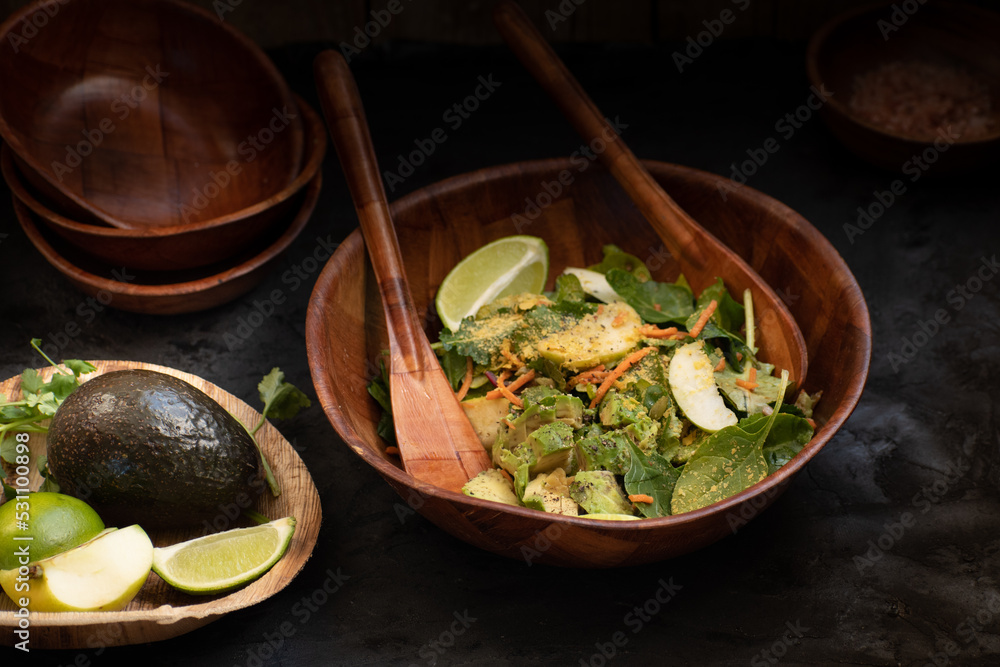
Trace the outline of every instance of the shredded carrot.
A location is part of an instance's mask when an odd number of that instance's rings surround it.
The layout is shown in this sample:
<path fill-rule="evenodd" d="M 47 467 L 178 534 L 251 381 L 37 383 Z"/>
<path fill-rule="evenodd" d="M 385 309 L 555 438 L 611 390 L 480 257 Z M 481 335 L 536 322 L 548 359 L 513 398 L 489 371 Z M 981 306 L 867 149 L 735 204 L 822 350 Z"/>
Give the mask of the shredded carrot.
<path fill-rule="evenodd" d="M 507 398 L 509 402 L 519 408 L 523 407 L 523 402 L 521 399 L 511 392 L 509 388 L 504 385 L 499 385 L 498 388 L 503 397 Z"/>
<path fill-rule="evenodd" d="M 471 357 L 467 357 L 467 363 L 466 372 L 461 386 L 456 394 L 457 399 L 460 401 L 466 396 L 471 385 L 473 377 L 473 361 Z"/>
<path fill-rule="evenodd" d="M 510 376 L 510 371 L 505 369 L 497 379 L 497 389 L 493 391 L 499 391 L 502 396 L 508 399 L 509 402 L 519 408 L 523 407 L 523 403 L 520 398 L 513 394 L 510 390 L 504 383 Z"/>
<path fill-rule="evenodd" d="M 751 383 L 756 383 L 757 377 L 757 368 L 750 366 L 748 374 L 748 381 Z"/>
<path fill-rule="evenodd" d="M 599 304 L 595 315 L 599 316 L 603 313 L 604 305 L 605 304 Z"/>
<path fill-rule="evenodd" d="M 513 479 L 508 471 L 502 468 L 499 469 L 501 473 L 506 479 L 512 483 L 513 483 Z"/>
<path fill-rule="evenodd" d="M 669 340 L 682 340 L 686 338 L 690 335 L 688 332 L 676 332 L 668 337 Z"/>
<path fill-rule="evenodd" d="M 523 361 L 518 358 L 514 353 L 510 351 L 509 342 L 505 341 L 503 346 L 500 349 L 500 353 L 517 368 L 525 365 Z"/>
<path fill-rule="evenodd" d="M 631 366 L 639 361 L 656 348 L 653 347 L 646 347 L 629 355 L 623 360 L 617 366 L 599 386 L 595 395 L 589 406 L 590 408 L 594 408 L 602 400 L 604 396 L 618 378 L 626 372 Z"/>
<path fill-rule="evenodd" d="M 397 447 L 393 446 L 387 446 L 385 449 L 386 454 L 391 455 L 397 455 L 399 454 L 399 450 Z"/>
<path fill-rule="evenodd" d="M 629 500 L 634 503 L 645 503 L 650 504 L 655 502 L 654 498 L 646 494 L 632 494 L 628 496 Z"/>
<path fill-rule="evenodd" d="M 718 305 L 717 300 L 712 300 L 709 304 L 703 311 L 696 322 L 693 328 L 689 332 L 690 337 L 697 337 L 708 322 Z"/>
<path fill-rule="evenodd" d="M 758 383 L 754 382 L 749 382 L 738 378 L 735 382 L 736 385 L 745 389 L 749 391 L 752 391 L 758 387 Z"/>
<path fill-rule="evenodd" d="M 806 420 L 814 430 L 817 427 L 816 422 L 811 418 L 806 418 Z"/>
<path fill-rule="evenodd" d="M 512 393 L 534 379 L 536 375 L 536 371 L 531 369 L 509 385 L 508 385 L 503 388 Z M 486 398 L 494 399 L 507 395 L 499 388 L 492 390 L 486 394 Z"/>
<path fill-rule="evenodd" d="M 743 357 L 742 353 L 737 352 L 737 360 L 742 361 Z"/>
<path fill-rule="evenodd" d="M 662 311 L 662 307 L 661 304 L 657 303 L 655 303 L 654 306 L 654 310 L 658 311 L 658 312 Z"/>
<path fill-rule="evenodd" d="M 645 325 L 638 330 L 642 336 L 653 339 L 668 338 L 679 332 L 677 327 L 672 327 L 661 329 L 653 325 Z"/>
<path fill-rule="evenodd" d="M 720 372 L 724 370 L 726 362 L 725 357 L 720 357 L 720 360 L 714 368 L 714 372 Z"/>
<path fill-rule="evenodd" d="M 612 327 L 616 328 L 622 326 L 627 316 L 626 311 L 623 311 L 616 315 L 612 322 Z"/>

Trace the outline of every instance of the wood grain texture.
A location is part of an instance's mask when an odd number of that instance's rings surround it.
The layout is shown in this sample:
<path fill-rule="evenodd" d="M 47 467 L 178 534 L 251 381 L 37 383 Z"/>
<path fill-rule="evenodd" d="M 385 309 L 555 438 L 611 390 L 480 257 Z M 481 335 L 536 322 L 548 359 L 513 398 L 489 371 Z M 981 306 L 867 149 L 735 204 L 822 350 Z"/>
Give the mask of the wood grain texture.
<path fill-rule="evenodd" d="M 296 208 L 294 218 L 282 225 L 274 225 L 270 233 L 260 238 L 238 256 L 201 268 L 176 271 L 134 272 L 128 264 L 102 262 L 84 254 L 44 228 L 25 204 L 15 196 L 13 201 L 15 213 L 22 230 L 44 259 L 61 273 L 78 289 L 101 300 L 102 304 L 125 311 L 163 315 L 201 311 L 227 302 L 247 292 L 262 280 L 305 227 L 317 203 L 322 184 L 322 172 L 317 172 L 307 187 L 289 201 Z"/>
<path fill-rule="evenodd" d="M 751 290 L 757 312 L 767 316 L 760 319 L 761 338 L 764 356 L 779 368 L 789 370 L 791 381 L 801 383 L 806 377 L 808 363 L 805 342 L 797 324 L 773 289 L 735 252 L 721 243 L 684 211 L 656 181 L 627 146 L 517 4 L 510 0 L 505 0 L 497 4 L 495 16 L 498 28 L 512 50 L 552 99 L 629 195 L 680 264 L 682 272 L 697 293 L 721 277 L 732 294 L 740 301 L 745 289 Z M 746 226 L 748 236 L 752 227 Z"/>
<path fill-rule="evenodd" d="M 932 176 L 976 169 L 997 160 L 1000 154 L 1000 13 L 962 3 L 937 2 L 919 6 L 920 10 L 908 16 L 904 29 L 895 30 L 891 18 L 893 10 L 888 6 L 866 7 L 832 18 L 810 40 L 806 61 L 808 77 L 814 86 L 823 87 L 833 93 L 820 111 L 831 130 L 844 146 L 872 164 L 897 173 L 926 151 L 931 151 L 924 161 L 934 166 L 925 172 Z M 856 77 L 888 63 L 919 61 L 958 67 L 986 84 L 991 92 L 994 129 L 989 135 L 977 138 L 945 137 L 945 142 L 919 141 L 893 133 L 858 116 L 849 106 Z"/>
<path fill-rule="evenodd" d="M 323 109 L 358 215 L 375 272 L 388 327 L 390 359 L 390 390 L 398 448 L 405 467 L 415 479 L 458 492 L 468 480 L 491 466 L 489 456 L 473 430 L 418 322 L 403 262 L 359 94 L 345 59 L 340 53 L 331 50 L 320 53 L 315 62 L 315 76 Z"/>
<path fill-rule="evenodd" d="M 722 538 L 767 507 L 830 439 L 856 406 L 867 376 L 871 347 L 871 329 L 865 300 L 853 276 L 833 247 L 807 221 L 784 205 L 746 186 L 722 200 L 717 189 L 726 178 L 680 166 L 645 160 L 643 164 L 661 186 L 724 243 L 734 248 L 766 280 L 795 296 L 787 305 L 802 328 L 812 363 L 805 389 L 824 392 L 815 415 L 819 427 L 812 441 L 788 465 L 750 489 L 717 504 L 683 515 L 632 522 L 605 522 L 554 515 L 480 500 L 422 483 L 402 469 L 375 432 L 380 409 L 364 390 L 376 370 L 380 351 L 388 346 L 388 334 L 360 232 L 353 233 L 331 258 L 316 283 L 307 314 L 306 342 L 314 385 L 327 416 L 345 442 L 393 486 L 406 503 L 446 531 L 478 547 L 518 560 L 530 554 L 534 563 L 579 567 L 612 567 L 652 562 L 693 551 Z M 505 165 L 455 177 L 405 196 L 390 207 L 417 311 L 426 317 L 428 335 L 436 335 L 441 325 L 433 317 L 433 296 L 445 275 L 460 259 L 488 241 L 519 232 L 542 237 L 550 248 L 550 276 L 557 276 L 566 266 L 584 266 L 601 261 L 601 245 L 612 242 L 643 259 L 656 280 L 676 280 L 680 267 L 613 177 L 597 163 L 582 171 L 567 158 Z M 570 183 L 559 197 L 525 225 L 513 216 L 525 217 L 525 197 L 534 198 L 559 177 Z M 552 546 L 539 550 L 539 535 L 544 532 Z"/>
<path fill-rule="evenodd" d="M 270 198 L 294 181 L 302 166 L 304 135 L 302 121 L 290 91 L 275 67 L 255 44 L 212 14 L 175 0 L 66 0 L 29 40 L 20 36 L 24 19 L 36 14 L 40 5 L 32 4 L 11 15 L 0 27 L 0 38 L 5 44 L 18 37 L 17 48 L 0 60 L 0 134 L 15 152 L 24 173 L 33 186 L 81 221 L 97 220 L 124 229 L 172 226 L 203 222 L 241 212 Z M 234 162 L 240 170 L 224 188 L 218 178 L 232 175 Z"/>
<path fill-rule="evenodd" d="M 174 590 L 153 572 L 137 596 L 123 611 L 115 612 L 31 613 L 31 648 L 87 649 L 99 645 L 110 646 L 151 642 L 179 635 L 211 622 L 232 611 L 259 603 L 286 587 L 308 561 L 316 542 L 321 522 L 321 504 L 315 485 L 305 465 L 288 441 L 268 421 L 258 432 L 258 439 L 283 492 L 276 499 L 266 490 L 251 507 L 270 519 L 295 516 L 296 528 L 289 549 L 280 561 L 260 579 L 232 593 L 206 597 L 190 595 Z M 159 371 L 182 379 L 203 391 L 245 424 L 254 425 L 261 418 L 258 412 L 228 392 L 196 376 L 169 368 L 140 362 L 116 361 L 93 361 L 98 370 L 84 379 L 111 371 L 132 368 Z M 231 519 L 222 507 L 212 526 L 192 526 L 188 529 L 164 529 L 148 532 L 155 546 L 167 546 L 211 532 L 252 525 L 243 518 Z M 17 640 L 11 629 L 17 626 L 14 602 L 2 594 L 0 598 L 0 644 L 11 645 Z M 45 434 L 30 434 L 31 458 L 30 488 L 37 489 L 41 481 L 33 459 L 45 452 Z M 0 395 L 11 401 L 20 394 L 20 375 L 0 384 Z M 39 370 L 47 380 L 54 370 L 49 367 Z"/>
<path fill-rule="evenodd" d="M 174 271 L 205 267 L 240 255 L 273 230 L 294 217 L 302 204 L 301 192 L 313 181 L 322 164 L 327 142 L 326 130 L 318 113 L 300 98 L 296 98 L 306 126 L 306 159 L 303 168 L 292 182 L 267 200 L 238 213 L 188 225 L 139 229 L 123 229 L 80 222 L 65 215 L 26 182 L 15 164 L 11 149 L 5 144 L 0 151 L 0 166 L 4 179 L 16 197 L 35 214 L 36 219 L 78 250 L 99 261 L 144 271 Z"/>

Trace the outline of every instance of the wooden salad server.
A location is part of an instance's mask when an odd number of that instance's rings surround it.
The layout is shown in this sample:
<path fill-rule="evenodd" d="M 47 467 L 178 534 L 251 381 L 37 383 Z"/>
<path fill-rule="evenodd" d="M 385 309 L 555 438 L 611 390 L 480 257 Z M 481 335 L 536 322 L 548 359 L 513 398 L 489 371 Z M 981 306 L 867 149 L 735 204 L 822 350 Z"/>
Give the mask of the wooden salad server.
<path fill-rule="evenodd" d="M 743 259 L 697 223 L 666 193 L 622 140 L 520 7 L 511 0 L 502 0 L 494 10 L 494 20 L 503 38 L 521 62 L 549 95 L 581 136 L 589 142 L 599 138 L 606 144 L 606 149 L 598 153 L 601 160 L 628 194 L 680 265 L 683 273 L 694 289 L 705 289 L 719 276 L 739 301 L 746 287 L 751 290 L 760 336 L 767 360 L 779 369 L 788 369 L 791 379 L 801 387 L 807 373 L 807 352 L 804 337 L 785 305 L 777 295 Z"/>
<path fill-rule="evenodd" d="M 335 146 L 358 214 L 363 235 L 382 299 L 390 343 L 390 392 L 398 446 L 405 470 L 415 478 L 434 486 L 457 491 L 472 477 L 491 466 L 491 461 L 460 405 L 418 321 L 360 96 L 347 62 L 339 52 L 328 50 L 318 56 L 314 64 L 314 75 L 327 125 Z"/>

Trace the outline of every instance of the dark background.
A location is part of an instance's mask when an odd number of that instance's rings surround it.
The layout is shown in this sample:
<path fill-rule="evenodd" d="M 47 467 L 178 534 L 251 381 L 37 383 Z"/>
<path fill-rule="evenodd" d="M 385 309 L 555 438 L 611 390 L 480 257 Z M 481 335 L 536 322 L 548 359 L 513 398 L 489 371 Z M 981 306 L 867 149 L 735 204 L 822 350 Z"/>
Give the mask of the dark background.
<path fill-rule="evenodd" d="M 928 171 L 863 235 L 850 239 L 843 229 L 901 174 L 872 168 L 844 150 L 816 117 L 787 139 L 747 184 L 791 206 L 817 227 L 844 257 L 866 294 L 874 332 L 872 367 L 865 393 L 854 415 L 773 506 L 735 534 L 698 553 L 654 565 L 606 571 L 556 569 L 507 560 L 471 548 L 416 516 L 397 517 L 397 495 L 341 442 L 317 404 L 279 427 L 310 468 L 322 498 L 324 521 L 313 557 L 282 593 L 177 639 L 141 646 L 87 651 L 2 651 L 3 661 L 38 664 L 356 665 L 746 665 L 988 665 L 1000 662 L 1000 398 L 1000 280 L 990 280 L 958 310 L 947 296 L 1000 249 L 997 165 L 949 178 Z M 640 157 L 684 164 L 724 175 L 775 132 L 775 122 L 804 103 L 810 93 L 804 70 L 805 38 L 822 20 L 850 3 L 758 2 L 682 74 L 671 54 L 729 3 L 588 1 L 553 35 L 561 55 L 605 114 L 629 123 L 623 137 Z M 63 358 L 126 359 L 166 365 L 199 375 L 255 405 L 257 381 L 275 365 L 315 400 L 304 344 L 305 313 L 314 276 L 294 292 L 279 277 L 311 254 L 318 237 L 342 240 L 358 223 L 331 145 L 325 165 L 323 194 L 310 223 L 273 274 L 246 296 L 207 312 L 169 317 L 141 316 L 108 309 L 89 322 L 81 322 L 76 308 L 84 299 L 30 246 L 6 204 L 0 212 L 0 378 L 39 364 L 27 343 L 34 336 L 50 342 L 72 320 L 82 329 L 59 350 Z M 442 111 L 472 92 L 478 76 L 492 74 L 502 85 L 390 198 L 456 174 L 512 161 L 568 155 L 582 143 L 492 33 L 487 19 L 490 4 L 415 0 L 381 40 L 352 61 L 383 170 L 440 124 Z M 264 44 L 295 92 L 319 108 L 310 72 L 313 57 L 366 20 L 368 3 L 244 2 L 225 17 Z M 230 347 L 223 339 L 276 287 L 290 296 L 247 341 Z M 895 365 L 889 360 L 942 307 L 951 317 L 911 361 Z M 634 610 L 652 600 L 663 580 L 682 588 L 636 628 Z M 306 618 L 301 604 L 339 570 L 344 585 Z M 547 35 L 543 10 L 559 5 L 549 1 L 531 10 Z M 461 635 L 449 636 L 456 615 L 467 619 Z"/>

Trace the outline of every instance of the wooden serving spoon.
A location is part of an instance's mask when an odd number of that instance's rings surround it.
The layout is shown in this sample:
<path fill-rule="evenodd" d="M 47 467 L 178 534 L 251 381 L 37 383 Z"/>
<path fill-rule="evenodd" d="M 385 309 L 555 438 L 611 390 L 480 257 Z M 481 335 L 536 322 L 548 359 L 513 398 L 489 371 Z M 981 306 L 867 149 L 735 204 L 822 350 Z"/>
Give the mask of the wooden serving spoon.
<path fill-rule="evenodd" d="M 359 216 L 362 231 L 381 295 L 389 335 L 391 367 L 390 390 L 397 442 L 406 471 L 417 479 L 442 488 L 457 491 L 472 477 L 491 466 L 490 459 L 459 403 L 418 321 L 359 93 L 346 61 L 338 51 L 326 50 L 314 62 L 314 75 L 325 117 Z"/>
<path fill-rule="evenodd" d="M 728 288 L 739 296 L 747 287 L 751 290 L 768 359 L 780 369 L 788 369 L 792 379 L 801 387 L 807 372 L 807 354 L 805 341 L 796 323 L 779 297 L 742 258 L 699 225 L 665 192 L 626 145 L 518 5 L 511 0 L 502 0 L 494 10 L 494 20 L 504 39 L 521 62 L 550 96 L 582 137 L 590 143 L 600 138 L 606 148 L 598 153 L 599 158 L 629 195 L 678 262 L 692 287 L 702 290 L 720 276 Z"/>

